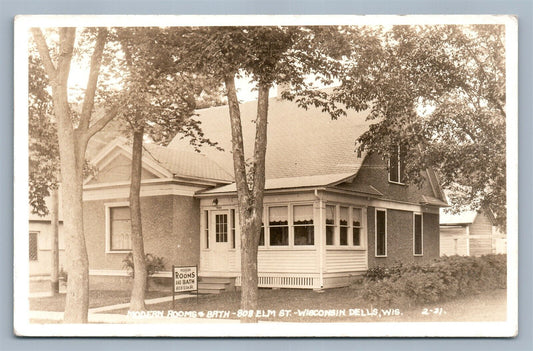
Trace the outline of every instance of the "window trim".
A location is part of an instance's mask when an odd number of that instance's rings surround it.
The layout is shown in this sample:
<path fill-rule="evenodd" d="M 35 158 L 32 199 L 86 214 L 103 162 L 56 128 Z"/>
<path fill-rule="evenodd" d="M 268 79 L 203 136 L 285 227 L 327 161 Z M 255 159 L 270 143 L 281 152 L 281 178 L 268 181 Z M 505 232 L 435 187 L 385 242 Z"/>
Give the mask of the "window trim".
<path fill-rule="evenodd" d="M 104 204 L 105 208 L 105 254 L 120 254 L 129 253 L 133 251 L 131 249 L 127 250 L 112 250 L 111 247 L 111 208 L 120 207 L 130 207 L 129 201 L 119 202 L 106 203 Z"/>
<path fill-rule="evenodd" d="M 290 203 L 289 216 L 290 221 L 289 226 L 289 243 L 290 243 L 289 247 L 294 248 L 311 248 L 315 247 L 316 239 L 315 223 L 314 212 L 314 203 Z M 304 224 L 299 225 L 294 223 L 294 206 L 311 206 L 312 220 L 313 221 L 312 225 Z M 313 226 L 313 244 L 297 245 L 295 243 L 295 234 L 294 227 L 305 227 L 307 226 Z"/>
<path fill-rule="evenodd" d="M 210 248 L 210 243 L 209 239 L 210 231 L 209 226 L 210 222 L 209 218 L 210 214 L 210 210 L 206 209 L 204 209 L 204 217 L 205 215 L 204 222 L 204 226 L 205 226 L 203 235 L 205 235 L 204 239 L 205 241 L 203 249 L 205 250 L 209 250 Z"/>
<path fill-rule="evenodd" d="M 281 248 L 289 248 L 293 247 L 293 240 L 291 237 L 291 225 L 290 225 L 292 218 L 291 208 L 291 204 L 273 204 L 267 206 L 266 214 L 267 216 L 266 221 L 264 221 L 265 225 L 265 244 L 267 244 L 267 247 L 276 249 Z M 286 207 L 287 211 L 287 225 L 278 225 L 270 226 L 270 207 Z M 287 245 L 271 245 L 270 230 L 271 227 L 276 228 L 280 228 L 287 227 Z"/>
<path fill-rule="evenodd" d="M 325 246 L 330 248 L 335 247 L 339 247 L 338 243 L 340 239 L 339 236 L 340 236 L 339 231 L 340 233 L 339 224 L 339 204 L 335 203 L 327 203 L 326 202 L 325 207 L 326 210 L 324 226 L 325 224 L 324 230 L 325 236 L 324 240 Z M 327 221 L 327 208 L 329 207 L 333 207 L 334 209 L 334 215 L 333 224 L 328 224 Z M 327 240 L 327 230 L 328 226 L 333 228 L 333 243 L 328 245 Z"/>
<path fill-rule="evenodd" d="M 237 248 L 236 239 L 237 235 L 236 228 L 236 218 L 238 214 L 236 208 L 230 208 L 230 214 L 229 219 L 230 223 L 229 228 L 231 235 L 231 241 L 232 241 L 231 245 L 231 249 L 235 250 Z"/>
<path fill-rule="evenodd" d="M 351 219 L 350 213 L 351 207 L 340 204 L 337 207 L 337 211 L 339 215 L 338 222 L 338 230 L 339 234 L 338 239 L 338 246 L 342 248 L 353 246 L 353 241 L 351 246 L 350 244 L 350 228 L 352 228 L 351 235 L 352 233 L 352 241 L 353 239 L 353 229 L 350 224 L 350 217 Z M 341 208 L 345 208 L 347 211 L 346 225 L 342 225 L 341 222 Z M 346 228 L 346 244 L 341 244 L 341 228 Z"/>
<path fill-rule="evenodd" d="M 424 254 L 424 238 L 423 213 L 419 212 L 413 212 L 413 255 L 419 257 L 423 256 Z M 415 240 L 416 236 L 416 216 L 419 215 L 421 219 L 421 237 L 420 235 L 421 241 L 421 253 L 416 253 L 416 244 Z"/>
<path fill-rule="evenodd" d="M 229 231 L 230 231 L 229 225 L 230 226 L 229 220 L 230 214 L 226 211 L 222 211 L 222 213 L 214 213 L 214 241 L 214 245 L 221 244 L 228 244 L 231 246 L 230 240 L 229 239 L 230 235 Z M 223 228 L 225 224 L 225 233 L 223 232 L 218 233 L 218 227 L 219 223 Z M 225 216 L 225 222 L 217 222 L 218 216 Z"/>
<path fill-rule="evenodd" d="M 294 245 L 294 236 L 293 213 L 293 206 L 301 206 L 308 205 L 312 207 L 313 211 L 313 226 L 316 226 L 314 215 L 315 215 L 315 204 L 311 201 L 297 201 L 295 202 L 281 202 L 265 203 L 263 206 L 263 217 L 264 239 L 264 245 L 259 245 L 257 249 L 262 250 L 315 250 L 317 246 L 317 234 L 315 229 L 314 234 L 314 245 Z M 269 212 L 269 207 L 281 207 L 284 206 L 288 208 L 288 236 L 289 234 L 288 245 L 270 245 L 270 237 Z"/>
<path fill-rule="evenodd" d="M 388 236 L 387 213 L 387 209 L 383 208 L 375 208 L 374 221 L 375 227 L 374 225 L 375 238 L 374 243 L 375 253 L 375 257 L 388 257 L 388 251 L 387 242 Z M 379 212 L 384 212 L 385 214 L 385 228 L 384 232 L 385 236 L 384 243 L 385 241 L 385 254 L 383 255 L 378 255 L 377 248 L 377 236 L 378 232 L 377 223 L 377 213 Z"/>
<path fill-rule="evenodd" d="M 388 162 L 387 160 L 388 168 L 388 182 L 393 184 L 402 185 L 406 185 L 406 183 L 402 182 L 401 165 L 402 162 L 401 157 L 401 146 L 397 145 L 396 149 L 397 149 L 396 153 L 397 159 L 397 163 L 396 170 L 398 178 L 398 181 L 391 180 L 391 170 L 392 172 L 390 159 L 393 155 L 389 155 Z"/>
<path fill-rule="evenodd" d="M 367 250 L 367 222 L 365 218 L 366 214 L 366 206 L 359 204 L 352 204 L 344 202 L 329 202 L 325 205 L 335 207 L 335 224 L 330 226 L 334 227 L 334 244 L 329 245 L 325 244 L 326 250 L 339 250 L 354 251 Z M 347 245 L 340 245 L 340 207 L 348 208 L 348 241 Z M 353 212 L 356 208 L 361 211 L 361 222 L 359 227 L 353 227 Z M 353 228 L 360 228 L 360 245 L 353 245 Z M 328 225 L 324 223 L 324 227 L 325 229 Z M 324 244 L 326 241 L 326 235 L 324 238 Z"/>
<path fill-rule="evenodd" d="M 365 215 L 365 211 L 363 211 L 364 207 L 350 206 L 349 209 L 349 247 L 357 249 L 366 249 L 366 245 L 364 232 L 366 229 L 365 225 L 366 221 L 364 222 Z M 353 213 L 356 209 L 360 211 L 361 215 L 360 225 L 357 227 L 353 225 Z M 353 238 L 354 228 L 359 228 L 359 237 L 360 245 L 354 245 Z"/>

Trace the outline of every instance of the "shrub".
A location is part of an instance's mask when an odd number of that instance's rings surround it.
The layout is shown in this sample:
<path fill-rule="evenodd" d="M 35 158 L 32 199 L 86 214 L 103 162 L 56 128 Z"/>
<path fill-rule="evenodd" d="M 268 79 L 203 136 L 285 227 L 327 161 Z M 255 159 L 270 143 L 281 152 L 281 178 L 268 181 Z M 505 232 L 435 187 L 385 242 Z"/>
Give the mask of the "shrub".
<path fill-rule="evenodd" d="M 164 265 L 164 261 L 163 257 L 154 256 L 148 252 L 145 257 L 147 276 L 151 276 L 157 272 L 163 270 L 165 266 Z M 133 254 L 129 253 L 123 260 L 123 268 L 127 270 L 132 278 L 134 277 L 134 271 Z"/>
<path fill-rule="evenodd" d="M 362 291 L 362 297 L 374 304 L 379 302 L 383 305 L 404 304 L 419 304 L 442 301 L 459 297 L 471 295 L 486 290 L 506 287 L 506 255 L 486 255 L 479 257 L 463 257 L 457 256 L 443 257 L 426 264 L 395 265 L 388 267 L 377 267 L 370 269 L 365 275 Z"/>

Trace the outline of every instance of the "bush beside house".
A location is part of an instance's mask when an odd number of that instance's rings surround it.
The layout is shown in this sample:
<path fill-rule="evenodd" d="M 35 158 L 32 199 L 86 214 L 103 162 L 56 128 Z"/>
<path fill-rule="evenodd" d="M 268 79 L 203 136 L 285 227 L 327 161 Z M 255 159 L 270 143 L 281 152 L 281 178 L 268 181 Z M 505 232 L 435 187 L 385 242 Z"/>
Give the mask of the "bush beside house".
<path fill-rule="evenodd" d="M 506 288 L 506 264 L 507 256 L 500 254 L 494 254 L 477 257 L 465 257 L 457 256 L 443 257 L 427 264 L 411 264 L 407 265 L 401 264 L 385 267 L 379 266 L 369 269 L 365 276 L 361 292 L 364 299 L 374 304 L 403 306 L 438 302 L 466 296 L 497 288 Z"/>

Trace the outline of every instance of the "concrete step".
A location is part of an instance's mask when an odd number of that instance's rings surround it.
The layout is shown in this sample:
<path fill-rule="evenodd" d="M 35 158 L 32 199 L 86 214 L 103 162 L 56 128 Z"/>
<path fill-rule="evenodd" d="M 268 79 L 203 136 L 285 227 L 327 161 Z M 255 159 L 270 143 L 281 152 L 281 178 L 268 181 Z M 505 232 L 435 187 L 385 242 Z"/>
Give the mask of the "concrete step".
<path fill-rule="evenodd" d="M 198 292 L 200 294 L 219 294 L 223 291 L 219 289 L 214 289 L 200 288 L 200 286 L 199 285 Z"/>
<path fill-rule="evenodd" d="M 198 288 L 201 289 L 214 289 L 223 290 L 227 289 L 229 284 L 217 283 L 206 282 L 200 281 L 198 284 Z"/>
<path fill-rule="evenodd" d="M 224 291 L 230 291 L 234 289 L 235 278 L 222 277 L 200 276 L 198 284 L 198 290 L 199 294 L 218 294 Z"/>
<path fill-rule="evenodd" d="M 217 277 L 201 276 L 199 282 L 213 283 L 230 284 L 234 282 L 235 278 L 223 277 Z"/>

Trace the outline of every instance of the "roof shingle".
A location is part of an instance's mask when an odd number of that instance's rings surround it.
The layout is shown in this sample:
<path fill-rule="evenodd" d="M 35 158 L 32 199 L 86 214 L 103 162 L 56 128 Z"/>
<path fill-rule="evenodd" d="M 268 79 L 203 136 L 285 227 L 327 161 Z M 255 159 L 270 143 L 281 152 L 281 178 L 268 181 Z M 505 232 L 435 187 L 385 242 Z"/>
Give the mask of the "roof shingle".
<path fill-rule="evenodd" d="M 226 182 L 233 180 L 232 176 L 215 162 L 204 155 L 194 152 L 183 151 L 169 148 L 153 144 L 145 144 L 145 149 L 144 156 L 149 158 L 158 163 L 163 167 L 168 170 L 174 175 L 180 177 L 186 177 L 199 178 L 211 180 L 220 180 Z"/>
<path fill-rule="evenodd" d="M 362 158 L 358 159 L 355 152 L 356 146 L 355 141 L 371 125 L 366 119 L 367 112 L 348 111 L 348 116 L 333 120 L 319 108 L 311 107 L 306 110 L 297 106 L 294 102 L 271 98 L 269 104 L 266 167 L 266 179 L 273 179 L 334 174 L 356 174 L 361 164 Z M 231 135 L 228 108 L 226 105 L 198 111 L 198 119 L 201 123 L 201 127 L 207 138 L 218 143 L 226 151 L 222 152 L 210 147 L 203 147 L 202 152 L 219 164 L 229 173 L 233 175 L 233 164 L 231 150 Z M 256 100 L 240 104 L 244 144 L 246 157 L 252 157 L 255 134 Z M 176 138 L 170 143 L 169 148 L 192 149 L 185 141 Z"/>

